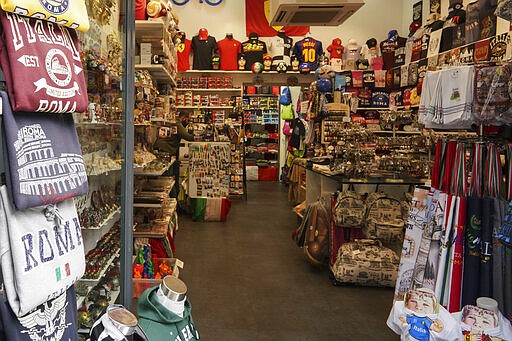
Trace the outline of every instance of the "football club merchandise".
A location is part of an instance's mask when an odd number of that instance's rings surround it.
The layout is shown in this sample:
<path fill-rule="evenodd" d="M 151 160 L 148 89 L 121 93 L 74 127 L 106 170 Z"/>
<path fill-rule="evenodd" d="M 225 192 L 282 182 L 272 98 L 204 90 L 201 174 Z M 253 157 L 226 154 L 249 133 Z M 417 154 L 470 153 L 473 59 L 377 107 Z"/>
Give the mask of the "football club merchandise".
<path fill-rule="evenodd" d="M 8 189 L 16 209 L 20 210 L 59 202 L 77 196 L 86 194 L 88 190 L 88 184 L 86 171 L 77 134 L 72 115 L 60 114 L 44 114 L 23 112 L 13 113 L 10 107 L 7 93 L 1 92 L 4 129 L 2 133 L 4 151 L 3 156 L 6 169 L 6 177 Z"/>
<path fill-rule="evenodd" d="M 16 317 L 8 303 L 5 299 L 4 294 L 0 295 L 0 320 L 4 327 L 6 340 L 14 341 L 53 340 L 76 340 L 78 334 L 77 307 L 75 290 L 72 285 L 66 292 L 53 299 L 45 302 L 29 313 L 21 317 Z"/>
<path fill-rule="evenodd" d="M 384 64 L 383 69 L 387 70 L 394 67 L 395 57 L 395 53 L 398 49 L 397 57 L 403 55 L 403 59 L 405 60 L 405 46 L 407 39 L 399 36 L 397 30 L 391 30 L 388 34 L 388 38 L 380 43 L 380 49 Z"/>
<path fill-rule="evenodd" d="M 297 42 L 294 45 L 292 53 L 298 57 L 300 64 L 307 63 L 311 71 L 315 71 L 317 69 L 320 56 L 322 56 L 323 52 L 322 42 L 311 37 L 308 36 Z"/>
<path fill-rule="evenodd" d="M 83 32 L 87 32 L 89 29 L 89 20 L 87 14 L 86 4 L 84 0 L 62 1 L 40 0 L 4 0 L 0 2 L 2 10 L 14 13 L 22 16 L 35 18 L 57 23 L 60 25 Z"/>
<path fill-rule="evenodd" d="M 275 69 L 280 62 L 285 62 L 286 66 L 290 66 L 291 62 L 290 58 L 293 45 L 293 39 L 287 36 L 284 31 L 280 30 L 276 36 L 272 37 L 267 40 L 267 49 L 269 53 L 272 57 L 272 68 Z"/>
<path fill-rule="evenodd" d="M 233 38 L 232 34 L 228 33 L 225 38 L 217 42 L 219 52 L 220 56 L 220 70 L 230 71 L 238 69 L 238 56 L 242 51 L 241 46 L 241 42 Z"/>
<path fill-rule="evenodd" d="M 256 33 L 251 33 L 247 41 L 242 42 L 241 48 L 247 62 L 246 62 L 245 66 L 245 70 L 251 70 L 253 64 L 257 62 L 263 63 L 263 55 L 267 53 L 267 46 L 265 42 L 261 41 Z"/>
<path fill-rule="evenodd" d="M 380 57 L 380 50 L 376 39 L 375 38 L 371 38 L 366 41 L 366 43 L 362 46 L 361 53 L 365 59 L 371 60 L 373 58 Z"/>
<path fill-rule="evenodd" d="M 193 70 L 210 70 L 213 68 L 212 63 L 212 58 L 218 48 L 216 40 L 213 36 L 210 36 L 205 28 L 201 28 L 198 34 L 192 38 L 191 47 L 193 54 Z"/>
<path fill-rule="evenodd" d="M 186 38 L 185 32 L 181 32 L 181 42 L 177 45 L 176 49 L 177 51 L 178 63 L 177 61 L 178 72 L 183 72 L 189 70 L 190 70 L 190 58 L 189 58 L 192 50 L 191 46 L 192 42 L 191 40 Z"/>
<path fill-rule="evenodd" d="M 25 315 L 38 306 L 61 295 L 79 279 L 84 274 L 85 268 L 84 250 L 81 230 L 73 199 L 69 199 L 59 203 L 15 212 L 5 186 L 1 186 L 0 191 L 0 245 L 3 282 L 9 303 L 15 315 L 19 317 Z"/>
<path fill-rule="evenodd" d="M 0 21 L 3 28 L 2 37 L 0 41 L 0 65 L 5 75 L 11 102 L 14 111 L 64 113 L 83 112 L 87 111 L 88 101 L 87 92 L 81 60 L 76 31 L 50 22 L 24 17 L 11 13 L 1 11 L 0 16 Z"/>

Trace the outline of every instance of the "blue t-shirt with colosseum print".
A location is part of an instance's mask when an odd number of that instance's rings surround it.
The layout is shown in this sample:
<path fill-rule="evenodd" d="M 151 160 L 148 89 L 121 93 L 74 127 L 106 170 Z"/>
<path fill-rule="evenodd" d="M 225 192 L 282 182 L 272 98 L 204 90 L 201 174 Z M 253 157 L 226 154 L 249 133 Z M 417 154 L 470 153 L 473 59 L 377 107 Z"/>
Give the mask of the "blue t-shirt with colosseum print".
<path fill-rule="evenodd" d="M 87 176 L 79 142 L 72 115 L 68 114 L 50 114 L 19 112 L 12 112 L 7 92 L 1 92 L 3 119 L 3 155 L 7 181 L 7 186 L 15 205 L 16 209 L 20 210 L 60 202 L 72 197 L 86 194 L 88 189 Z"/>

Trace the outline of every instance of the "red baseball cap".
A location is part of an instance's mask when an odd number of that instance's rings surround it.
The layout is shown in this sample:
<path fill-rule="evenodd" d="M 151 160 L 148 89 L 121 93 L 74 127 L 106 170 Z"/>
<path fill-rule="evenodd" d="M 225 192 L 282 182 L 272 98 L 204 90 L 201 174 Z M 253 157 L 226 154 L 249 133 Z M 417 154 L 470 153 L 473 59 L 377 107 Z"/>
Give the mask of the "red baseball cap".
<path fill-rule="evenodd" d="M 204 28 L 201 28 L 199 31 L 199 32 L 198 36 L 199 40 L 207 40 L 208 36 L 208 30 Z"/>

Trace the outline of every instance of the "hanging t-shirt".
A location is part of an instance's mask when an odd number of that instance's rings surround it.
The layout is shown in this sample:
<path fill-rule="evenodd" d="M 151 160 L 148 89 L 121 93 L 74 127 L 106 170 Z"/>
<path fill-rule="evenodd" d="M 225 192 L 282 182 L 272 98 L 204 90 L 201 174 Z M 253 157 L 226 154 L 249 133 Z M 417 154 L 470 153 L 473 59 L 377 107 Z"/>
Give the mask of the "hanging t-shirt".
<path fill-rule="evenodd" d="M 241 48 L 242 48 L 242 52 L 245 56 L 246 59 L 245 70 L 251 70 L 253 63 L 258 62 L 263 63 L 263 55 L 267 53 L 267 47 L 266 43 L 258 39 L 250 39 L 243 42 Z"/>
<path fill-rule="evenodd" d="M 14 111 L 64 113 L 83 112 L 87 110 L 88 102 L 87 89 L 81 60 L 76 31 L 50 22 L 22 17 L 12 13 L 0 12 L 0 21 L 3 28 L 1 43 L 0 65 L 5 75 L 11 104 Z"/>
<path fill-rule="evenodd" d="M 227 37 L 217 42 L 220 58 L 220 70 L 224 70 L 229 71 L 234 70 L 238 70 L 238 56 L 241 52 L 241 42 L 233 38 L 227 38 Z"/>
<path fill-rule="evenodd" d="M 209 35 L 206 40 L 199 40 L 198 36 L 194 36 L 191 43 L 191 48 L 193 52 L 193 69 L 198 70 L 212 70 L 212 57 L 215 52 L 218 48 L 217 43 L 215 38 Z"/>
<path fill-rule="evenodd" d="M 0 295 L 0 316 L 2 324 L 4 325 L 5 339 L 11 341 L 53 340 L 76 340 L 78 329 L 75 288 L 72 285 L 67 291 L 56 298 L 44 303 L 28 314 L 19 318 L 16 317 L 11 308 L 2 295 Z"/>
<path fill-rule="evenodd" d="M 267 42 L 267 47 L 268 51 L 272 57 L 272 65 L 276 67 L 278 63 L 282 61 L 288 66 L 289 66 L 291 62 L 290 58 L 291 52 L 293 45 L 293 39 L 287 36 L 279 35 L 270 38 Z"/>
<path fill-rule="evenodd" d="M 4 151 L 3 155 L 6 173 L 7 186 L 15 207 L 19 210 L 55 203 L 77 196 L 84 195 L 88 192 L 88 184 L 86 171 L 77 134 L 72 115 L 66 114 L 46 114 L 22 112 L 13 113 L 9 104 L 9 98 L 3 90 L 0 94 L 2 100 L 3 120 L 4 125 L 3 142 Z"/>
<path fill-rule="evenodd" d="M 189 70 L 190 70 L 190 61 L 189 59 L 191 51 L 191 45 L 192 41 L 189 39 L 185 39 L 182 43 L 178 44 L 177 48 L 178 66 L 178 72 L 183 72 Z"/>
<path fill-rule="evenodd" d="M 395 52 L 398 47 L 405 47 L 407 39 L 402 37 L 398 37 L 396 41 L 389 42 L 388 40 L 385 40 L 380 43 L 380 48 L 382 57 L 384 62 L 383 69 L 387 70 L 393 67 L 394 63 L 395 56 Z M 403 53 L 405 61 L 405 48 Z"/>
<path fill-rule="evenodd" d="M 480 28 L 479 21 L 480 17 L 478 1 L 475 1 L 467 4 L 466 9 L 465 35 L 465 40 L 467 44 L 474 42 L 480 39 Z"/>
<path fill-rule="evenodd" d="M 295 43 L 293 50 L 293 54 L 297 56 L 301 65 L 303 63 L 308 63 L 311 71 L 317 70 L 318 65 L 318 61 L 323 52 L 322 42 L 311 37 L 306 37 L 301 40 Z"/>

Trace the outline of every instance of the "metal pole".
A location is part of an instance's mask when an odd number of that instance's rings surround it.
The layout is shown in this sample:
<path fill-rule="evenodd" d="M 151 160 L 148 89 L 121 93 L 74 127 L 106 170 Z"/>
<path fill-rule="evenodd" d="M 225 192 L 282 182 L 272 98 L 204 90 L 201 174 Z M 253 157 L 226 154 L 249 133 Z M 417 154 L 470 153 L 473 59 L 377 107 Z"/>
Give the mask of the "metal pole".
<path fill-rule="evenodd" d="M 122 84 L 123 100 L 123 130 L 122 149 L 124 160 L 122 171 L 121 210 L 121 250 L 120 254 L 121 258 L 121 293 L 120 300 L 121 304 L 130 309 L 132 300 L 132 266 L 133 244 L 133 184 L 134 140 L 134 97 L 135 93 L 134 82 L 135 27 L 135 0 L 126 0 L 121 2 L 123 16 L 125 56 L 124 63 Z"/>

